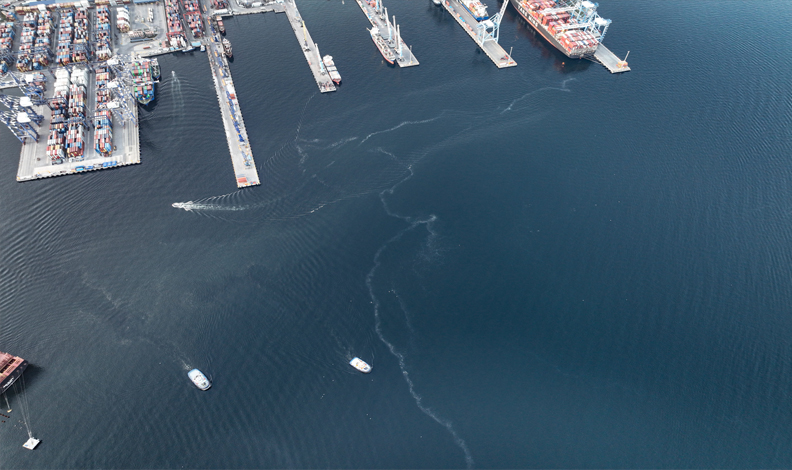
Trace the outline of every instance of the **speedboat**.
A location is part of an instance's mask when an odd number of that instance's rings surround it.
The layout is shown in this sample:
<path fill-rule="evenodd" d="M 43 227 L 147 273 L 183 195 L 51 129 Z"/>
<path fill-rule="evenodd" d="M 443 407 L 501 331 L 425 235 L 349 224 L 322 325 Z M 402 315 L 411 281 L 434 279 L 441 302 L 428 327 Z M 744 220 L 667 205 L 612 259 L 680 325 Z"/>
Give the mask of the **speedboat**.
<path fill-rule="evenodd" d="M 188 376 L 191 380 L 195 386 L 201 390 L 207 390 L 211 387 L 211 383 L 205 375 L 198 369 L 194 369 L 188 372 Z"/>
<path fill-rule="evenodd" d="M 350 361 L 350 365 L 351 365 L 358 370 L 364 373 L 368 373 L 372 370 L 371 366 L 364 361 L 357 357 L 355 357 Z"/>

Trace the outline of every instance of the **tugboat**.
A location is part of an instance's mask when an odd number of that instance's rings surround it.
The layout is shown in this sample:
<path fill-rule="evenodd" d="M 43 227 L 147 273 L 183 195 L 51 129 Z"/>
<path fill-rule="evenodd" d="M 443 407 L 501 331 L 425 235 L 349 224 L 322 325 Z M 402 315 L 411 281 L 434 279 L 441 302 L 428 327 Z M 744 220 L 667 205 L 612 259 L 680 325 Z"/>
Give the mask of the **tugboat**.
<path fill-rule="evenodd" d="M 207 378 L 199 369 L 194 369 L 188 372 L 188 376 L 196 387 L 204 391 L 208 390 L 211 386 L 211 382 Z"/>
<path fill-rule="evenodd" d="M 160 67 L 156 58 L 152 59 L 150 59 L 152 64 L 151 68 L 152 72 L 152 76 L 154 80 L 159 80 L 161 75 L 161 71 Z"/>
<path fill-rule="evenodd" d="M 222 43 L 224 52 L 227 57 L 230 58 L 233 56 L 232 51 L 232 47 L 230 42 L 227 38 L 223 38 Z"/>
<path fill-rule="evenodd" d="M 366 373 L 370 373 L 372 369 L 370 365 L 369 365 L 364 361 L 360 359 L 357 356 L 350 361 L 350 365 L 351 365 L 355 368 L 361 372 Z"/>

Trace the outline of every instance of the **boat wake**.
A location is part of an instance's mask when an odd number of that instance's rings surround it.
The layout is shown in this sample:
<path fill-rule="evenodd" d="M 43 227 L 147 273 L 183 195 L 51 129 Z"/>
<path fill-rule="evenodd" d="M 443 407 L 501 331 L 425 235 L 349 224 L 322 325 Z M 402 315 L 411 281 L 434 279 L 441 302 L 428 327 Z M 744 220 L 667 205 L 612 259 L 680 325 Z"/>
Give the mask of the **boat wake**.
<path fill-rule="evenodd" d="M 445 110 L 438 115 L 438 116 L 424 120 L 416 121 L 405 121 L 391 128 L 379 131 L 374 132 L 369 134 L 363 139 L 361 141 L 359 145 L 361 145 L 366 142 L 370 138 L 379 134 L 391 132 L 396 130 L 404 126 L 409 125 L 413 125 L 429 123 L 437 120 L 443 117 Z"/>

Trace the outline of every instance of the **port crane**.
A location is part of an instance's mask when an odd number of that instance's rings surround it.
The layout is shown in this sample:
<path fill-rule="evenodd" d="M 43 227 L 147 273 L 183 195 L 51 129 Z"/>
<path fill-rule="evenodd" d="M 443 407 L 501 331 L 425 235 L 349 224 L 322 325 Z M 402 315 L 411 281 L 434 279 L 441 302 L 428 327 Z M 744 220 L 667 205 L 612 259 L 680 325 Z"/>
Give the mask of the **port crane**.
<path fill-rule="evenodd" d="M 508 5 L 508 0 L 504 0 L 502 5 L 500 11 L 486 20 L 479 22 L 476 27 L 477 29 L 477 41 L 482 44 L 488 40 L 492 40 L 497 43 L 499 40 L 499 32 L 500 26 L 505 10 Z"/>
<path fill-rule="evenodd" d="M 38 142 L 39 135 L 33 124 L 39 127 L 44 117 L 37 113 L 33 108 L 33 102 L 27 96 L 19 97 L 14 97 L 0 93 L 0 101 L 10 110 L 0 112 L 0 121 L 8 127 L 18 140 L 24 144 L 29 137 Z"/>

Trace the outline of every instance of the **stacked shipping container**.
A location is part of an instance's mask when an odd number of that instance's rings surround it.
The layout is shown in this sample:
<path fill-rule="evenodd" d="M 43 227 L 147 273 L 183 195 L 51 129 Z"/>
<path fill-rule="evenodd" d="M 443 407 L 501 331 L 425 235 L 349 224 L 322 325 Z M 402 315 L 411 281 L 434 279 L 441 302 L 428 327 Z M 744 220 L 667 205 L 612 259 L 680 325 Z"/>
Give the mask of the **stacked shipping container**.
<path fill-rule="evenodd" d="M 111 49 L 110 24 L 110 11 L 108 6 L 104 5 L 96 7 L 96 24 L 95 28 L 96 42 L 96 56 L 98 60 L 108 60 L 112 55 Z"/>
<path fill-rule="evenodd" d="M 14 22 L 2 22 L 0 25 L 0 72 L 5 74 L 8 70 L 10 65 L 11 56 L 11 52 L 13 45 L 13 40 L 15 36 L 14 26 Z"/>
<path fill-rule="evenodd" d="M 578 26 L 577 20 L 567 11 L 553 12 L 545 10 L 550 9 L 556 9 L 566 5 L 560 5 L 554 0 L 522 0 L 520 4 L 537 22 L 565 48 L 567 53 L 574 56 L 593 54 L 599 45 L 599 39 L 593 34 Z"/>
<path fill-rule="evenodd" d="M 22 24 L 23 28 L 21 33 L 19 51 L 17 58 L 16 65 L 17 70 L 21 72 L 26 72 L 32 70 L 32 53 L 36 32 L 37 18 L 37 14 L 33 12 L 24 14 Z"/>
<path fill-rule="evenodd" d="M 154 98 L 154 84 L 152 78 L 151 63 L 148 59 L 144 59 L 132 63 L 131 73 L 135 83 L 133 86 L 133 93 L 138 102 L 145 105 L 151 102 Z"/>
<path fill-rule="evenodd" d="M 34 43 L 34 51 L 32 67 L 35 70 L 39 70 L 48 66 L 50 61 L 51 45 L 51 36 L 54 30 L 52 19 L 52 13 L 46 10 L 39 13 L 37 19 L 37 26 L 36 35 Z"/>
<path fill-rule="evenodd" d="M 176 48 L 182 48 L 186 47 L 186 43 L 178 5 L 175 0 L 164 0 L 166 13 L 166 19 L 168 31 L 167 35 L 169 39 L 170 46 Z"/>
<path fill-rule="evenodd" d="M 87 10 L 83 8 L 78 8 L 75 14 L 74 45 L 72 51 L 72 62 L 78 63 L 88 61 L 88 42 L 89 38 L 88 33 L 88 17 Z"/>
<path fill-rule="evenodd" d="M 130 30 L 130 21 L 129 12 L 126 7 L 121 6 L 116 9 L 116 25 L 119 32 L 125 33 Z"/>
<path fill-rule="evenodd" d="M 185 11 L 185 17 L 195 39 L 203 36 L 203 27 L 202 18 L 197 0 L 183 0 L 183 3 Z"/>
<path fill-rule="evenodd" d="M 70 9 L 61 10 L 60 17 L 60 21 L 56 54 L 56 59 L 58 64 L 64 66 L 71 63 L 71 49 L 73 37 L 74 12 Z"/>
<path fill-rule="evenodd" d="M 55 72 L 56 78 L 54 86 L 54 95 L 50 102 L 50 106 L 52 110 L 52 115 L 48 137 L 46 153 L 54 164 L 63 163 L 66 157 L 65 150 L 65 142 L 68 123 L 68 117 L 67 113 L 68 105 L 69 81 L 69 71 L 64 69 L 60 69 Z"/>
<path fill-rule="evenodd" d="M 113 149 L 112 122 L 112 114 L 107 108 L 110 98 L 110 93 L 108 88 L 109 74 L 107 67 L 98 67 L 96 70 L 96 111 L 94 115 L 94 149 L 103 156 L 111 156 Z"/>

